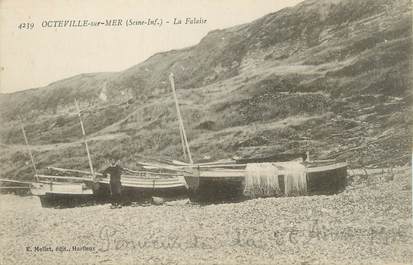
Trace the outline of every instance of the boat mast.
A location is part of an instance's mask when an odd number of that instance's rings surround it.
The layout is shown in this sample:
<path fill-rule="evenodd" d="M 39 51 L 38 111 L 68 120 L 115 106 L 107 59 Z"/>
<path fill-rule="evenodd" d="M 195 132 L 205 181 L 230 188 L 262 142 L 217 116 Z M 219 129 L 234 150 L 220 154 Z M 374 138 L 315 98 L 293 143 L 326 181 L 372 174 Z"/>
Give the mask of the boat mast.
<path fill-rule="evenodd" d="M 27 147 L 27 148 L 31 161 L 35 174 L 35 178 L 36 182 L 39 182 L 38 173 L 37 175 L 37 170 L 32 153 L 32 152 L 29 145 L 28 141 L 23 124 L 22 120 L 20 120 L 21 129 L 24 137 L 25 143 Z"/>
<path fill-rule="evenodd" d="M 307 146 L 306 157 L 307 157 L 306 161 L 309 162 L 310 162 L 310 149 L 311 145 L 310 147 L 311 143 L 311 129 L 308 129 L 306 133 L 307 133 Z"/>
<path fill-rule="evenodd" d="M 186 147 L 184 138 L 181 126 L 179 123 L 179 129 L 181 141 L 183 153 L 184 159 L 187 159 L 188 157 L 186 151 Z"/>
<path fill-rule="evenodd" d="M 83 123 L 81 116 L 81 112 L 78 104 L 76 98 L 75 99 L 75 103 L 79 118 L 82 131 L 83 138 L 87 154 L 88 158 L 89 165 L 92 177 L 92 179 L 95 179 L 95 173 L 93 167 L 92 161 L 90 155 L 90 154 L 86 137 L 86 135 Z"/>
<path fill-rule="evenodd" d="M 186 133 L 184 127 L 182 118 L 176 93 L 174 82 L 174 77 L 173 73 L 170 73 L 169 77 L 173 94 L 174 99 L 177 112 L 181 136 L 181 139 L 183 143 L 183 145 L 185 145 L 187 155 L 188 155 L 189 160 L 190 164 L 193 164 L 193 161 L 191 155 L 187 138 Z M 184 153 L 185 155 L 185 150 Z"/>

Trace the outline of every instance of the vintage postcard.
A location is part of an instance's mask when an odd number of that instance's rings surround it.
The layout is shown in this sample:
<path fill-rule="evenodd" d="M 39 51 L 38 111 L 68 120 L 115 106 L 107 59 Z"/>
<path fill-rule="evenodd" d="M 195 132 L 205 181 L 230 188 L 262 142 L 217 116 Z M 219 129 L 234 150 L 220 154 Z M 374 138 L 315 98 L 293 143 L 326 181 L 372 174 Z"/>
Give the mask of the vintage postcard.
<path fill-rule="evenodd" d="M 407 0 L 132 0 L 0 0 L 0 265 L 24 264 L 237 265 L 318 265 L 413 264 L 412 183 L 412 39 L 412 2 Z"/>

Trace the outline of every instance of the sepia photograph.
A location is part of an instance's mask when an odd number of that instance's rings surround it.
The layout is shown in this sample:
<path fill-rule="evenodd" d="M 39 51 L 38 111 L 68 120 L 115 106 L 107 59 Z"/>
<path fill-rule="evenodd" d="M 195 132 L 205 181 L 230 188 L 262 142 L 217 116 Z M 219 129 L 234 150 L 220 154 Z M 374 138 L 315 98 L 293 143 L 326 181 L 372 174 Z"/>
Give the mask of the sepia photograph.
<path fill-rule="evenodd" d="M 392 265 L 413 265 L 412 161 L 413 91 L 413 17 L 412 0 L 119 0 L 0 0 L 0 265 L 73 265 Z"/>

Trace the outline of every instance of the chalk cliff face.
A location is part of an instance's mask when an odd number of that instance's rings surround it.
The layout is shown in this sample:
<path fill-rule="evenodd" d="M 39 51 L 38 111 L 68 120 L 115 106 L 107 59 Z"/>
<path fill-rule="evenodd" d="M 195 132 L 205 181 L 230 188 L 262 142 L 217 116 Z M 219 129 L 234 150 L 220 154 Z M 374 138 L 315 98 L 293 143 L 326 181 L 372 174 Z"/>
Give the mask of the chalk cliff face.
<path fill-rule="evenodd" d="M 45 87 L 0 96 L 1 144 L 1 176 L 25 176 L 31 172 L 20 146 L 23 142 L 16 120 L 17 115 L 23 115 L 30 142 L 34 145 L 35 156 L 41 166 L 50 165 L 87 168 L 84 151 L 79 143 L 80 131 L 73 103 L 75 97 L 80 101 L 87 133 L 91 136 L 91 151 L 97 167 L 102 167 L 102 156 L 107 153 L 118 153 L 131 168 L 140 156 L 181 158 L 180 138 L 168 80 L 169 73 L 173 72 L 192 151 L 195 161 L 207 156 L 217 159 L 230 156 L 254 156 L 310 149 L 314 157 L 347 159 L 354 164 L 407 163 L 411 146 L 410 127 L 412 123 L 410 116 L 412 95 L 411 84 L 412 25 L 411 2 L 406 0 L 308 0 L 296 6 L 267 15 L 250 23 L 222 30 L 212 31 L 193 47 L 156 54 L 145 61 L 122 72 L 83 74 L 55 82 Z"/>

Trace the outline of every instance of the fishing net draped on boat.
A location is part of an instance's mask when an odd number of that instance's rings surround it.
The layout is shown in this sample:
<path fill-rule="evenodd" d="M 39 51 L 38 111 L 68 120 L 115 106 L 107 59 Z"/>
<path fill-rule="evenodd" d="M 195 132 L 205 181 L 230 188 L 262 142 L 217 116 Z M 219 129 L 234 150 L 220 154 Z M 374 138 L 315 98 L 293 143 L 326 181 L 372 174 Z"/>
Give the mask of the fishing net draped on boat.
<path fill-rule="evenodd" d="M 253 163 L 247 164 L 246 169 L 244 195 L 250 197 L 257 197 L 280 196 L 285 195 L 289 196 L 294 195 L 300 195 L 305 194 L 307 190 L 306 169 L 304 165 L 297 161 L 292 161 L 288 162 L 266 163 Z"/>
<path fill-rule="evenodd" d="M 306 167 L 299 162 L 293 161 L 289 162 L 276 163 L 281 167 L 283 167 L 284 172 L 285 188 L 285 195 L 289 196 L 292 195 L 303 195 L 307 192 L 307 188 Z"/>
<path fill-rule="evenodd" d="M 282 194 L 279 183 L 278 178 L 279 172 L 278 168 L 271 163 L 249 163 L 246 167 L 245 185 L 244 190 L 244 195 L 250 197 L 255 197 L 276 196 Z"/>

